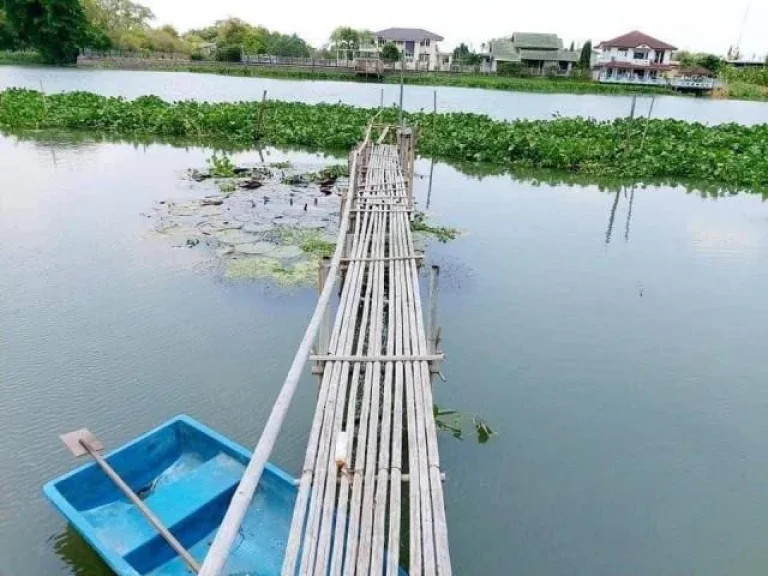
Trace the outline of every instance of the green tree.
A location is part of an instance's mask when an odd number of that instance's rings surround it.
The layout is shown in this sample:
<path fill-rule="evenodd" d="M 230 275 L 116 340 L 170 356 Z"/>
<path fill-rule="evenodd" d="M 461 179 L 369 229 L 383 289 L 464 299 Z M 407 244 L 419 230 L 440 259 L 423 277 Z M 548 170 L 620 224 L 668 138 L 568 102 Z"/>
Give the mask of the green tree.
<path fill-rule="evenodd" d="M 396 46 L 390 42 L 385 44 L 381 50 L 381 54 L 380 55 L 381 59 L 387 62 L 397 62 L 400 58 L 400 53 Z"/>
<path fill-rule="evenodd" d="M 289 35 L 283 34 L 276 32 L 266 34 L 266 45 L 265 50 L 267 54 L 288 57 L 305 58 L 311 56 L 311 48 L 304 40 L 295 34 Z"/>
<path fill-rule="evenodd" d="M 591 40 L 587 40 L 583 46 L 581 52 L 579 62 L 579 67 L 583 69 L 587 70 L 591 67 L 592 53 L 592 44 Z"/>
<path fill-rule="evenodd" d="M 5 11 L 0 8 L 0 50 L 15 50 L 21 47 L 17 34 L 8 21 Z"/>
<path fill-rule="evenodd" d="M 373 42 L 373 33 L 367 30 L 359 30 L 349 27 L 337 27 L 331 34 L 329 47 L 331 51 L 335 51 L 337 56 L 341 53 L 345 53 L 347 58 L 354 58 L 354 52 L 358 50 L 362 46 Z"/>
<path fill-rule="evenodd" d="M 701 56 L 698 64 L 714 73 L 719 73 L 725 63 L 721 58 L 715 55 L 711 54 L 705 54 Z"/>
<path fill-rule="evenodd" d="M 8 22 L 15 31 L 21 41 L 37 49 L 45 61 L 56 64 L 75 63 L 80 47 L 86 45 L 89 39 L 87 18 L 79 0 L 5 0 L 6 13 Z"/>
<path fill-rule="evenodd" d="M 482 57 L 475 53 L 464 43 L 460 43 L 459 46 L 454 49 L 453 56 L 454 60 L 463 65 L 474 65 L 478 64 L 482 61 Z"/>

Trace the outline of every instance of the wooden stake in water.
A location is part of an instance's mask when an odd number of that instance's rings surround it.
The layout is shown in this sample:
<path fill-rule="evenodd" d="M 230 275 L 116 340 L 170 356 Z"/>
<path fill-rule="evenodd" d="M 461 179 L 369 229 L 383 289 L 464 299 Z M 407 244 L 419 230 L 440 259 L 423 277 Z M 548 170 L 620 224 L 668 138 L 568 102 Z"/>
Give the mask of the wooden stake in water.
<path fill-rule="evenodd" d="M 139 510 L 151 524 L 194 573 L 199 573 L 200 565 L 137 495 L 100 454 L 104 447 L 96 436 L 86 429 L 81 429 L 60 436 L 61 439 L 74 456 L 78 457 L 89 454 L 108 477 Z"/>
<path fill-rule="evenodd" d="M 263 95 L 259 108 L 258 113 L 255 137 L 258 139 L 262 137 L 262 131 L 263 119 L 265 108 L 265 104 L 267 96 L 267 91 L 265 88 Z"/>
<path fill-rule="evenodd" d="M 634 119 L 636 106 L 637 99 L 637 95 L 633 95 L 631 104 L 630 115 L 629 114 L 630 119 Z"/>

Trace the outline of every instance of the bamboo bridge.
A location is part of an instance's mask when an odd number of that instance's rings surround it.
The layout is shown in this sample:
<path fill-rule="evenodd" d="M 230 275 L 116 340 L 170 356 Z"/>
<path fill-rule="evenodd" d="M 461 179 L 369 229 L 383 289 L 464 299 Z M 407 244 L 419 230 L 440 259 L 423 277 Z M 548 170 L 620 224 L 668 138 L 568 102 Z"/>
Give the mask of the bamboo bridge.
<path fill-rule="evenodd" d="M 234 542 L 307 360 L 311 361 L 320 385 L 281 575 L 400 575 L 405 568 L 411 576 L 449 576 L 451 569 L 440 464 L 434 418 L 431 379 L 439 369 L 438 331 L 435 326 L 435 305 L 431 305 L 428 326 L 424 323 L 419 283 L 420 254 L 415 251 L 410 224 L 413 211 L 412 191 L 415 133 L 407 127 L 377 127 L 380 136 L 373 142 L 371 123 L 362 142 L 350 155 L 350 185 L 342 200 L 340 231 L 335 254 L 321 269 L 322 290 L 316 308 L 284 384 L 220 528 L 199 573 L 208 576 L 222 574 Z M 342 283 L 333 326 L 330 322 L 330 301 L 338 277 Z M 434 292 L 437 277 L 433 273 L 430 294 Z"/>

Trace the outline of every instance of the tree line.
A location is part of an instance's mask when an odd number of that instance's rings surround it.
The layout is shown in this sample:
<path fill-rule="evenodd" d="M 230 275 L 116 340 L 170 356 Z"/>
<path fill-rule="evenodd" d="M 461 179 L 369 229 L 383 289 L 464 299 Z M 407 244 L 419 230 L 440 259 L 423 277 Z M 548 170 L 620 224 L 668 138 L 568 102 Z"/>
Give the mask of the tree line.
<path fill-rule="evenodd" d="M 0 0 L 0 50 L 37 50 L 45 62 L 56 64 L 74 63 L 81 49 L 173 52 L 202 57 L 212 56 L 220 60 L 240 60 L 242 53 L 300 57 L 310 57 L 312 49 L 306 41 L 294 34 L 288 35 L 251 25 L 235 17 L 219 21 L 208 27 L 181 33 L 172 26 L 153 27 L 154 14 L 148 7 L 130 0 Z"/>

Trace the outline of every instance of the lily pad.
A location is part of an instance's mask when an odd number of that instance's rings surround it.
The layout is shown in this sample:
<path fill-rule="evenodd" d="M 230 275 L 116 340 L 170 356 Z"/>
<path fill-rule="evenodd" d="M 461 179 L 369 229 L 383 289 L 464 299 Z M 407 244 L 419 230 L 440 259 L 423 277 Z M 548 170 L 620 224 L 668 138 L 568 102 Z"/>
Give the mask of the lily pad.
<path fill-rule="evenodd" d="M 280 246 L 275 249 L 270 255 L 275 258 L 280 259 L 292 259 L 301 256 L 303 252 L 300 247 L 296 246 L 292 246 Z"/>
<path fill-rule="evenodd" d="M 254 234 L 259 234 L 264 233 L 270 231 L 273 227 L 272 225 L 253 222 L 243 225 L 241 224 L 243 231 Z"/>
<path fill-rule="evenodd" d="M 285 265 L 274 258 L 258 257 L 247 257 L 233 259 L 229 261 L 226 273 L 227 278 L 235 280 L 269 278 L 283 285 L 295 285 L 311 283 L 315 281 L 317 273 L 317 265 L 315 261 L 304 261 L 291 265 Z"/>
<path fill-rule="evenodd" d="M 235 251 L 243 254 L 260 255 L 274 254 L 279 248 L 274 244 L 267 242 L 260 241 L 244 244 L 239 244 L 235 246 Z"/>
<path fill-rule="evenodd" d="M 217 240 L 225 244 L 235 245 L 252 243 L 256 238 L 254 235 L 239 229 L 228 229 L 217 232 L 215 236 Z"/>

